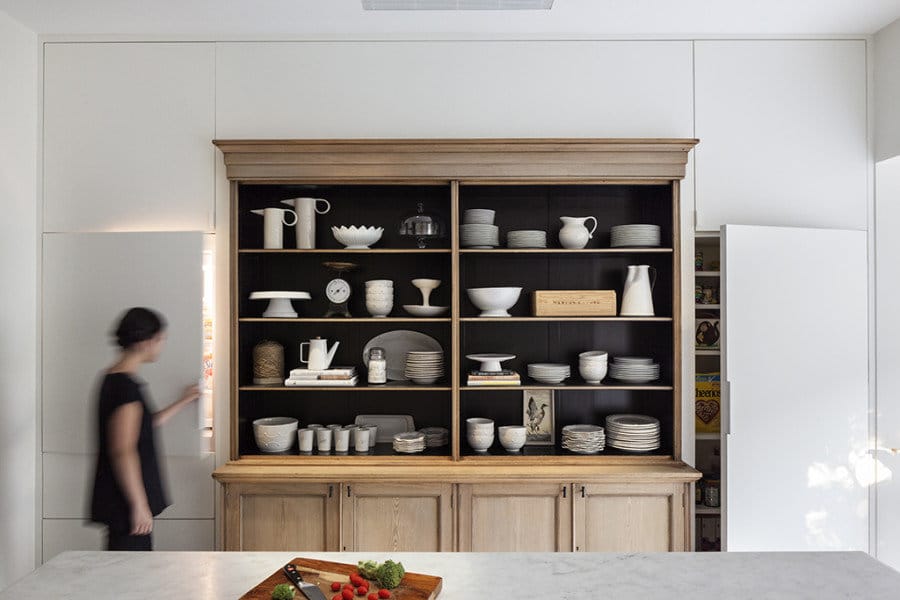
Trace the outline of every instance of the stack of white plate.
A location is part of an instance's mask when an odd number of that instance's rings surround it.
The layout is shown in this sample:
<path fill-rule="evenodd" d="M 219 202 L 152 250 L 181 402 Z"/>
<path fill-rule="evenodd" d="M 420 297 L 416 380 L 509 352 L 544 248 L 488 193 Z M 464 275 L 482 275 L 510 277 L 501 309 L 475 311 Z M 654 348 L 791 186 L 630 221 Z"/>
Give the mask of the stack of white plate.
<path fill-rule="evenodd" d="M 444 375 L 444 357 L 442 351 L 411 351 L 407 353 L 406 365 L 404 373 L 407 378 L 418 384 L 427 385 L 432 384 Z"/>
<path fill-rule="evenodd" d="M 507 232 L 507 244 L 508 248 L 547 248 L 547 235 L 546 231 L 540 230 L 518 230 Z"/>
<path fill-rule="evenodd" d="M 660 376 L 660 365 L 654 362 L 653 358 L 639 357 L 615 357 L 609 364 L 609 375 L 615 379 L 631 383 L 646 383 L 652 381 L 658 380 Z"/>
<path fill-rule="evenodd" d="M 630 224 L 626 225 L 613 226 L 611 229 L 611 247 L 656 247 L 660 246 L 660 227 L 656 225 L 646 224 Z"/>
<path fill-rule="evenodd" d="M 445 446 L 449 443 L 449 433 L 447 429 L 442 427 L 427 427 L 419 430 L 419 432 L 425 436 L 426 447 L 431 448 Z"/>
<path fill-rule="evenodd" d="M 582 424 L 563 426 L 562 433 L 562 447 L 573 452 L 581 454 L 593 454 L 604 450 L 606 440 L 604 428 L 596 425 Z"/>
<path fill-rule="evenodd" d="M 393 449 L 397 452 L 407 454 L 418 453 L 424 451 L 426 447 L 426 436 L 419 432 L 405 432 L 393 435 Z"/>
<path fill-rule="evenodd" d="M 571 367 L 567 364 L 541 363 L 533 363 L 527 365 L 527 369 L 529 377 L 539 382 L 547 384 L 557 384 L 561 383 L 571 375 Z"/>
<path fill-rule="evenodd" d="M 499 230 L 498 226 L 490 224 L 464 224 L 460 226 L 460 243 L 463 247 L 476 248 L 492 248 L 499 246 Z"/>
<path fill-rule="evenodd" d="M 657 419 L 646 415 L 628 414 L 609 415 L 606 419 L 606 430 L 609 446 L 617 449 L 636 452 L 644 452 L 656 450 L 660 447 L 660 425 Z"/>

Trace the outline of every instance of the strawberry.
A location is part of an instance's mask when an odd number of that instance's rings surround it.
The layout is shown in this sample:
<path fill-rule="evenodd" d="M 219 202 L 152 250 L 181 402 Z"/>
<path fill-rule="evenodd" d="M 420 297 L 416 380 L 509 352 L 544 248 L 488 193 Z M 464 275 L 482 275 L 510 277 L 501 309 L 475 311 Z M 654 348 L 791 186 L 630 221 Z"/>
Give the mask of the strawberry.
<path fill-rule="evenodd" d="M 368 592 L 368 587 L 366 586 L 360 586 L 356 588 L 356 595 L 359 596 L 365 596 Z"/>
<path fill-rule="evenodd" d="M 343 600 L 343 596 L 341 594 L 337 594 L 332 597 L 332 600 Z"/>
<path fill-rule="evenodd" d="M 358 587 L 364 584 L 365 580 L 357 573 L 354 573 L 349 576 L 351 582 L 354 586 Z"/>
<path fill-rule="evenodd" d="M 341 591 L 341 584 L 338 582 L 333 582 L 331 585 L 331 590 L 337 592 Z"/>
<path fill-rule="evenodd" d="M 391 593 L 389 590 L 385 589 L 380 589 L 378 592 L 379 598 L 384 599 L 390 598 L 391 597 Z"/>
<path fill-rule="evenodd" d="M 344 585 L 343 583 L 342 589 L 354 589 L 354 588 L 353 584 L 349 583 L 345 583 Z"/>
<path fill-rule="evenodd" d="M 342 596 L 343 600 L 353 600 L 354 596 L 353 590 L 345 588 L 342 591 Z"/>
<path fill-rule="evenodd" d="M 377 594 L 373 592 L 373 593 L 368 594 L 367 599 L 368 600 L 379 600 L 379 598 L 378 594 Z"/>

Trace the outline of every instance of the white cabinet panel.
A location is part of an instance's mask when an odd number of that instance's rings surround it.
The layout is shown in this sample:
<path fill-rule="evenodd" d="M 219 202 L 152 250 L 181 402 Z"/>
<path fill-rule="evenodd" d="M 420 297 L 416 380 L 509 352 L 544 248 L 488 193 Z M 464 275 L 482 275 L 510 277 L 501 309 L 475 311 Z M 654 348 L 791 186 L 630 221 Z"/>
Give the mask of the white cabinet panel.
<path fill-rule="evenodd" d="M 867 227 L 866 42 L 855 40 L 809 41 L 757 41 L 696 41 L 696 136 L 701 140 L 694 152 L 697 166 L 696 191 L 698 230 L 717 230 L 722 224 L 774 225 L 862 229 Z"/>
<path fill-rule="evenodd" d="M 48 518 L 89 518 L 89 505 L 97 456 L 82 454 L 61 454 L 49 453 L 43 455 L 43 517 Z M 162 519 L 214 518 L 214 482 L 211 475 L 215 467 L 214 454 L 194 457 L 178 456 L 166 457 L 162 459 L 163 478 L 172 504 L 157 518 Z"/>
<path fill-rule="evenodd" d="M 87 523 L 80 519 L 43 519 L 43 562 L 47 562 L 61 552 L 75 550 L 104 550 L 106 543 L 106 535 L 105 528 Z M 153 542 L 154 550 L 165 551 L 214 551 L 215 521 L 211 519 L 205 520 L 158 520 L 154 521 Z"/>
<path fill-rule="evenodd" d="M 201 371 L 202 349 L 202 234 L 194 232 L 174 233 L 45 234 L 43 249 L 42 409 L 43 452 L 90 454 L 95 451 L 96 397 L 99 373 L 111 364 L 116 352 L 109 335 L 124 310 L 133 306 L 146 306 L 162 312 L 168 323 L 168 340 L 158 362 L 147 365 L 141 371 L 149 403 L 158 409 L 175 400 L 185 386 L 197 382 Z M 197 409 L 188 407 L 157 431 L 160 453 L 200 456 L 201 436 Z"/>
<path fill-rule="evenodd" d="M 190 519 L 157 519 L 154 523 L 153 541 L 155 550 L 166 551 L 215 551 L 215 521 L 211 519 L 202 519 L 198 520 Z"/>
<path fill-rule="evenodd" d="M 692 137 L 691 42 L 602 41 L 598 42 L 419 42 L 219 43 L 217 51 L 217 138 L 230 138 L 587 137 Z"/>
<path fill-rule="evenodd" d="M 859 468 L 866 463 L 868 436 L 867 238 L 863 231 L 735 226 L 724 227 L 724 374 L 727 380 L 723 426 L 728 433 L 724 450 L 726 469 L 726 542 L 728 551 L 868 550 L 868 484 Z"/>
<path fill-rule="evenodd" d="M 215 50 L 214 44 L 162 43 L 51 43 L 45 45 L 44 84 L 44 231 L 203 230 L 212 229 L 214 212 L 214 138 Z"/>

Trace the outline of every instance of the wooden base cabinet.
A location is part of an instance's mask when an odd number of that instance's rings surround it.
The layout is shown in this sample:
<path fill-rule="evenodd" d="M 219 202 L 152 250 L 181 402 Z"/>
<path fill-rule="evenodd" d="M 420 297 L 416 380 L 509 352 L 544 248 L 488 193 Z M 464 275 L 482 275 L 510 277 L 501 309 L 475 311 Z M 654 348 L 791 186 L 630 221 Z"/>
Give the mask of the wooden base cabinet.
<path fill-rule="evenodd" d="M 661 483 L 639 484 L 575 484 L 573 491 L 573 501 L 575 550 L 587 552 L 649 552 L 682 551 L 686 548 L 686 495 L 690 485 Z"/>
<path fill-rule="evenodd" d="M 340 484 L 300 483 L 282 484 L 230 484 L 225 487 L 225 511 L 226 517 L 224 546 L 226 550 L 251 551 L 284 551 L 300 549 L 310 551 L 338 551 L 340 547 Z"/>
<path fill-rule="evenodd" d="M 463 551 L 484 552 L 498 551 L 507 552 L 548 552 L 572 550 L 571 504 L 568 484 L 542 483 L 510 484 L 459 484 L 459 549 Z"/>
<path fill-rule="evenodd" d="M 343 551 L 407 552 L 419 552 L 452 551 L 454 547 L 453 541 L 454 521 L 452 496 L 454 485 L 446 483 L 386 484 L 366 483 L 346 483 L 342 496 L 342 526 L 343 538 L 342 547 Z"/>

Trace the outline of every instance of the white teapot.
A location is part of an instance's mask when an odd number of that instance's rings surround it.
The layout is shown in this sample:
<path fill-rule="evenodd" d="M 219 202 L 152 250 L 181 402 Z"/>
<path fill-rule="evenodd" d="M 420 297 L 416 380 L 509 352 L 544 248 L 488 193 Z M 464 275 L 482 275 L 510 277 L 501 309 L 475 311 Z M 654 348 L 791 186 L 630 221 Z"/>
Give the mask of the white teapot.
<path fill-rule="evenodd" d="M 308 364 L 308 369 L 312 371 L 321 371 L 329 368 L 340 343 L 336 341 L 329 350 L 327 340 L 317 337 L 305 342 L 301 343 L 300 354 L 300 362 Z M 308 356 L 305 361 L 303 355 L 304 346 L 308 346 Z"/>
<path fill-rule="evenodd" d="M 564 216 L 559 218 L 563 224 L 559 234 L 559 241 L 563 248 L 570 249 L 581 249 L 585 247 L 595 231 L 598 224 L 596 218 L 592 216 L 584 217 L 574 217 Z M 592 229 L 588 230 L 585 224 L 588 220 L 593 220 L 594 225 Z"/>

